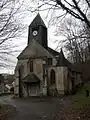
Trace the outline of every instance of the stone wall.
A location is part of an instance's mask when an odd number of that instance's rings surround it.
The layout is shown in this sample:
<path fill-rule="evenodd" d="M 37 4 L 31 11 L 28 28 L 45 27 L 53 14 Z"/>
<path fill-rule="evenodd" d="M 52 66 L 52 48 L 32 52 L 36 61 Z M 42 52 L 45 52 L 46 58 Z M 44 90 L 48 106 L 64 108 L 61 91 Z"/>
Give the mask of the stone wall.
<path fill-rule="evenodd" d="M 60 94 L 64 94 L 64 89 L 65 89 L 65 82 L 67 80 L 67 71 L 64 70 L 68 70 L 65 67 L 50 67 L 50 68 L 48 68 L 48 89 L 50 94 L 54 95 L 54 94 L 59 94 L 60 95 Z M 55 71 L 55 84 L 52 85 L 50 85 L 50 82 L 51 80 L 50 80 L 50 71 L 53 69 Z M 66 80 L 65 80 L 66 79 Z M 65 81 L 64 80 L 65 80 Z"/>
<path fill-rule="evenodd" d="M 15 71 L 15 85 L 14 90 L 15 94 L 19 94 L 19 70 L 20 66 L 23 66 L 22 75 L 22 79 L 29 74 L 30 70 L 30 65 L 28 63 L 28 59 L 26 60 L 19 60 L 18 65 L 16 67 L 17 69 Z M 33 59 L 33 71 L 40 80 L 40 91 L 43 95 L 43 91 L 45 92 L 47 91 L 43 90 L 43 63 L 43 59 Z M 22 85 L 22 89 L 24 89 L 22 91 L 24 96 L 27 96 L 25 86 Z"/>

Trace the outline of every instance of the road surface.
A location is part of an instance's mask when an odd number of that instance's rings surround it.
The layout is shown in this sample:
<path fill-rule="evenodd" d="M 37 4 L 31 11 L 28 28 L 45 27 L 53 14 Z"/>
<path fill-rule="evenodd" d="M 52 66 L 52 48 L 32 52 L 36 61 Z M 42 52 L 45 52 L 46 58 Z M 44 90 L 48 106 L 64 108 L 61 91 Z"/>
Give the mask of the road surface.
<path fill-rule="evenodd" d="M 15 106 L 17 111 L 17 112 L 10 117 L 9 120 L 55 120 L 55 118 L 57 114 L 63 106 L 63 100 L 64 102 L 63 98 L 54 98 L 50 97 L 42 98 L 36 98 L 20 99 L 12 99 L 12 96 L 2 96 L 4 97 L 0 97 L 0 103 L 10 104 Z"/>

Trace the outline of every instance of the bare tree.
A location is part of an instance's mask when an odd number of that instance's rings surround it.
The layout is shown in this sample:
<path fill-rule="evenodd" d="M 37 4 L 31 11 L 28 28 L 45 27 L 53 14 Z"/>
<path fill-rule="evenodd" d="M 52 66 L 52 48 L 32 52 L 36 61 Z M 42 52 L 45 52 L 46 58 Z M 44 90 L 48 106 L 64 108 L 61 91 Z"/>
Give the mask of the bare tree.
<path fill-rule="evenodd" d="M 17 46 L 13 45 L 13 40 L 15 40 L 15 38 L 20 37 L 21 33 L 22 33 L 22 29 L 24 26 L 22 24 L 18 23 L 17 18 L 16 20 L 17 16 L 16 13 L 17 13 L 21 6 L 21 4 L 19 2 L 11 0 L 1 0 L 0 3 L 0 66 L 3 67 L 9 66 L 8 55 L 10 55 L 14 52 L 15 52 L 17 51 L 12 49 L 16 47 Z"/>
<path fill-rule="evenodd" d="M 90 47 L 89 48 L 90 44 L 90 32 L 89 34 L 90 30 L 86 28 L 88 27 L 82 24 L 83 23 L 78 23 L 78 22 L 72 19 L 66 19 L 68 20 L 64 20 L 63 23 L 62 22 L 60 26 L 57 26 L 56 33 L 56 35 L 60 36 L 60 35 L 64 36 L 64 40 L 60 41 L 58 41 L 58 47 L 62 46 L 62 42 L 63 43 L 63 47 L 68 51 L 68 55 L 70 59 L 74 62 L 83 62 L 87 60 L 88 59 L 90 59 L 90 49 L 89 51 Z"/>
<path fill-rule="evenodd" d="M 87 16 L 87 12 L 90 7 L 90 1 L 88 0 L 71 0 L 70 2 L 67 0 L 56 0 L 56 3 L 61 6 L 62 9 L 66 11 L 66 13 L 68 13 L 74 17 L 81 20 L 82 21 L 83 21 L 88 25 L 86 26 L 90 27 L 90 21 Z M 82 8 L 84 7 L 84 9 Z M 83 5 L 84 3 L 84 6 Z"/>
<path fill-rule="evenodd" d="M 81 21 L 86 23 L 89 28 L 90 26 L 90 21 L 88 17 L 88 14 L 90 10 L 90 1 L 88 0 L 39 0 L 43 2 L 39 5 L 39 8 L 45 8 L 42 6 L 46 5 L 47 7 L 44 9 L 40 9 L 43 10 L 49 9 L 49 11 L 53 9 L 55 11 L 56 9 L 58 13 L 59 12 L 61 13 L 57 15 L 58 20 L 60 17 L 65 17 L 66 15 L 70 15 L 79 20 L 81 20 Z"/>

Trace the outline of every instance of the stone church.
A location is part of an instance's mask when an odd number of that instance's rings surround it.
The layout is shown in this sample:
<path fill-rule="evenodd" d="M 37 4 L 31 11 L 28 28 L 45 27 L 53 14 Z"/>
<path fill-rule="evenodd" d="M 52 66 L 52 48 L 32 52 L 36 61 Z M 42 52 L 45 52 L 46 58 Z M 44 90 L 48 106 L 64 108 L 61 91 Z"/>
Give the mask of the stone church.
<path fill-rule="evenodd" d="M 29 26 L 28 33 L 28 42 L 26 47 L 20 54 L 17 58 L 18 58 L 18 61 L 15 70 L 15 84 L 14 91 L 15 95 L 19 96 L 19 97 L 38 96 L 48 96 L 46 95 L 54 96 L 64 94 L 68 92 L 73 91 L 71 90 L 77 86 L 77 85 L 81 84 L 81 72 L 77 71 L 73 66 L 64 56 L 62 49 L 61 49 L 60 53 L 56 51 L 49 47 L 48 48 L 47 32 L 47 28 L 39 14 L 37 14 L 37 15 Z"/>

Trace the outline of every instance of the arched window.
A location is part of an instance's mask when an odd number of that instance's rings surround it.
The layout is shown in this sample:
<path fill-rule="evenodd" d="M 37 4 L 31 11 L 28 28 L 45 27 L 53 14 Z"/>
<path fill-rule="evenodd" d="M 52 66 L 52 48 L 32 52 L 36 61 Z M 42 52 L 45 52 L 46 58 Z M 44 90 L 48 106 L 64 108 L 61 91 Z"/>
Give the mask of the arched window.
<path fill-rule="evenodd" d="M 55 71 L 52 69 L 50 73 L 50 77 L 51 85 L 55 84 Z"/>
<path fill-rule="evenodd" d="M 22 64 L 19 69 L 19 78 L 22 79 L 23 78 L 24 70 L 24 66 Z"/>
<path fill-rule="evenodd" d="M 30 72 L 33 72 L 33 62 L 34 61 L 30 60 Z"/>
<path fill-rule="evenodd" d="M 31 59 L 29 59 L 27 63 L 27 66 L 28 72 L 33 72 L 33 60 Z"/>

